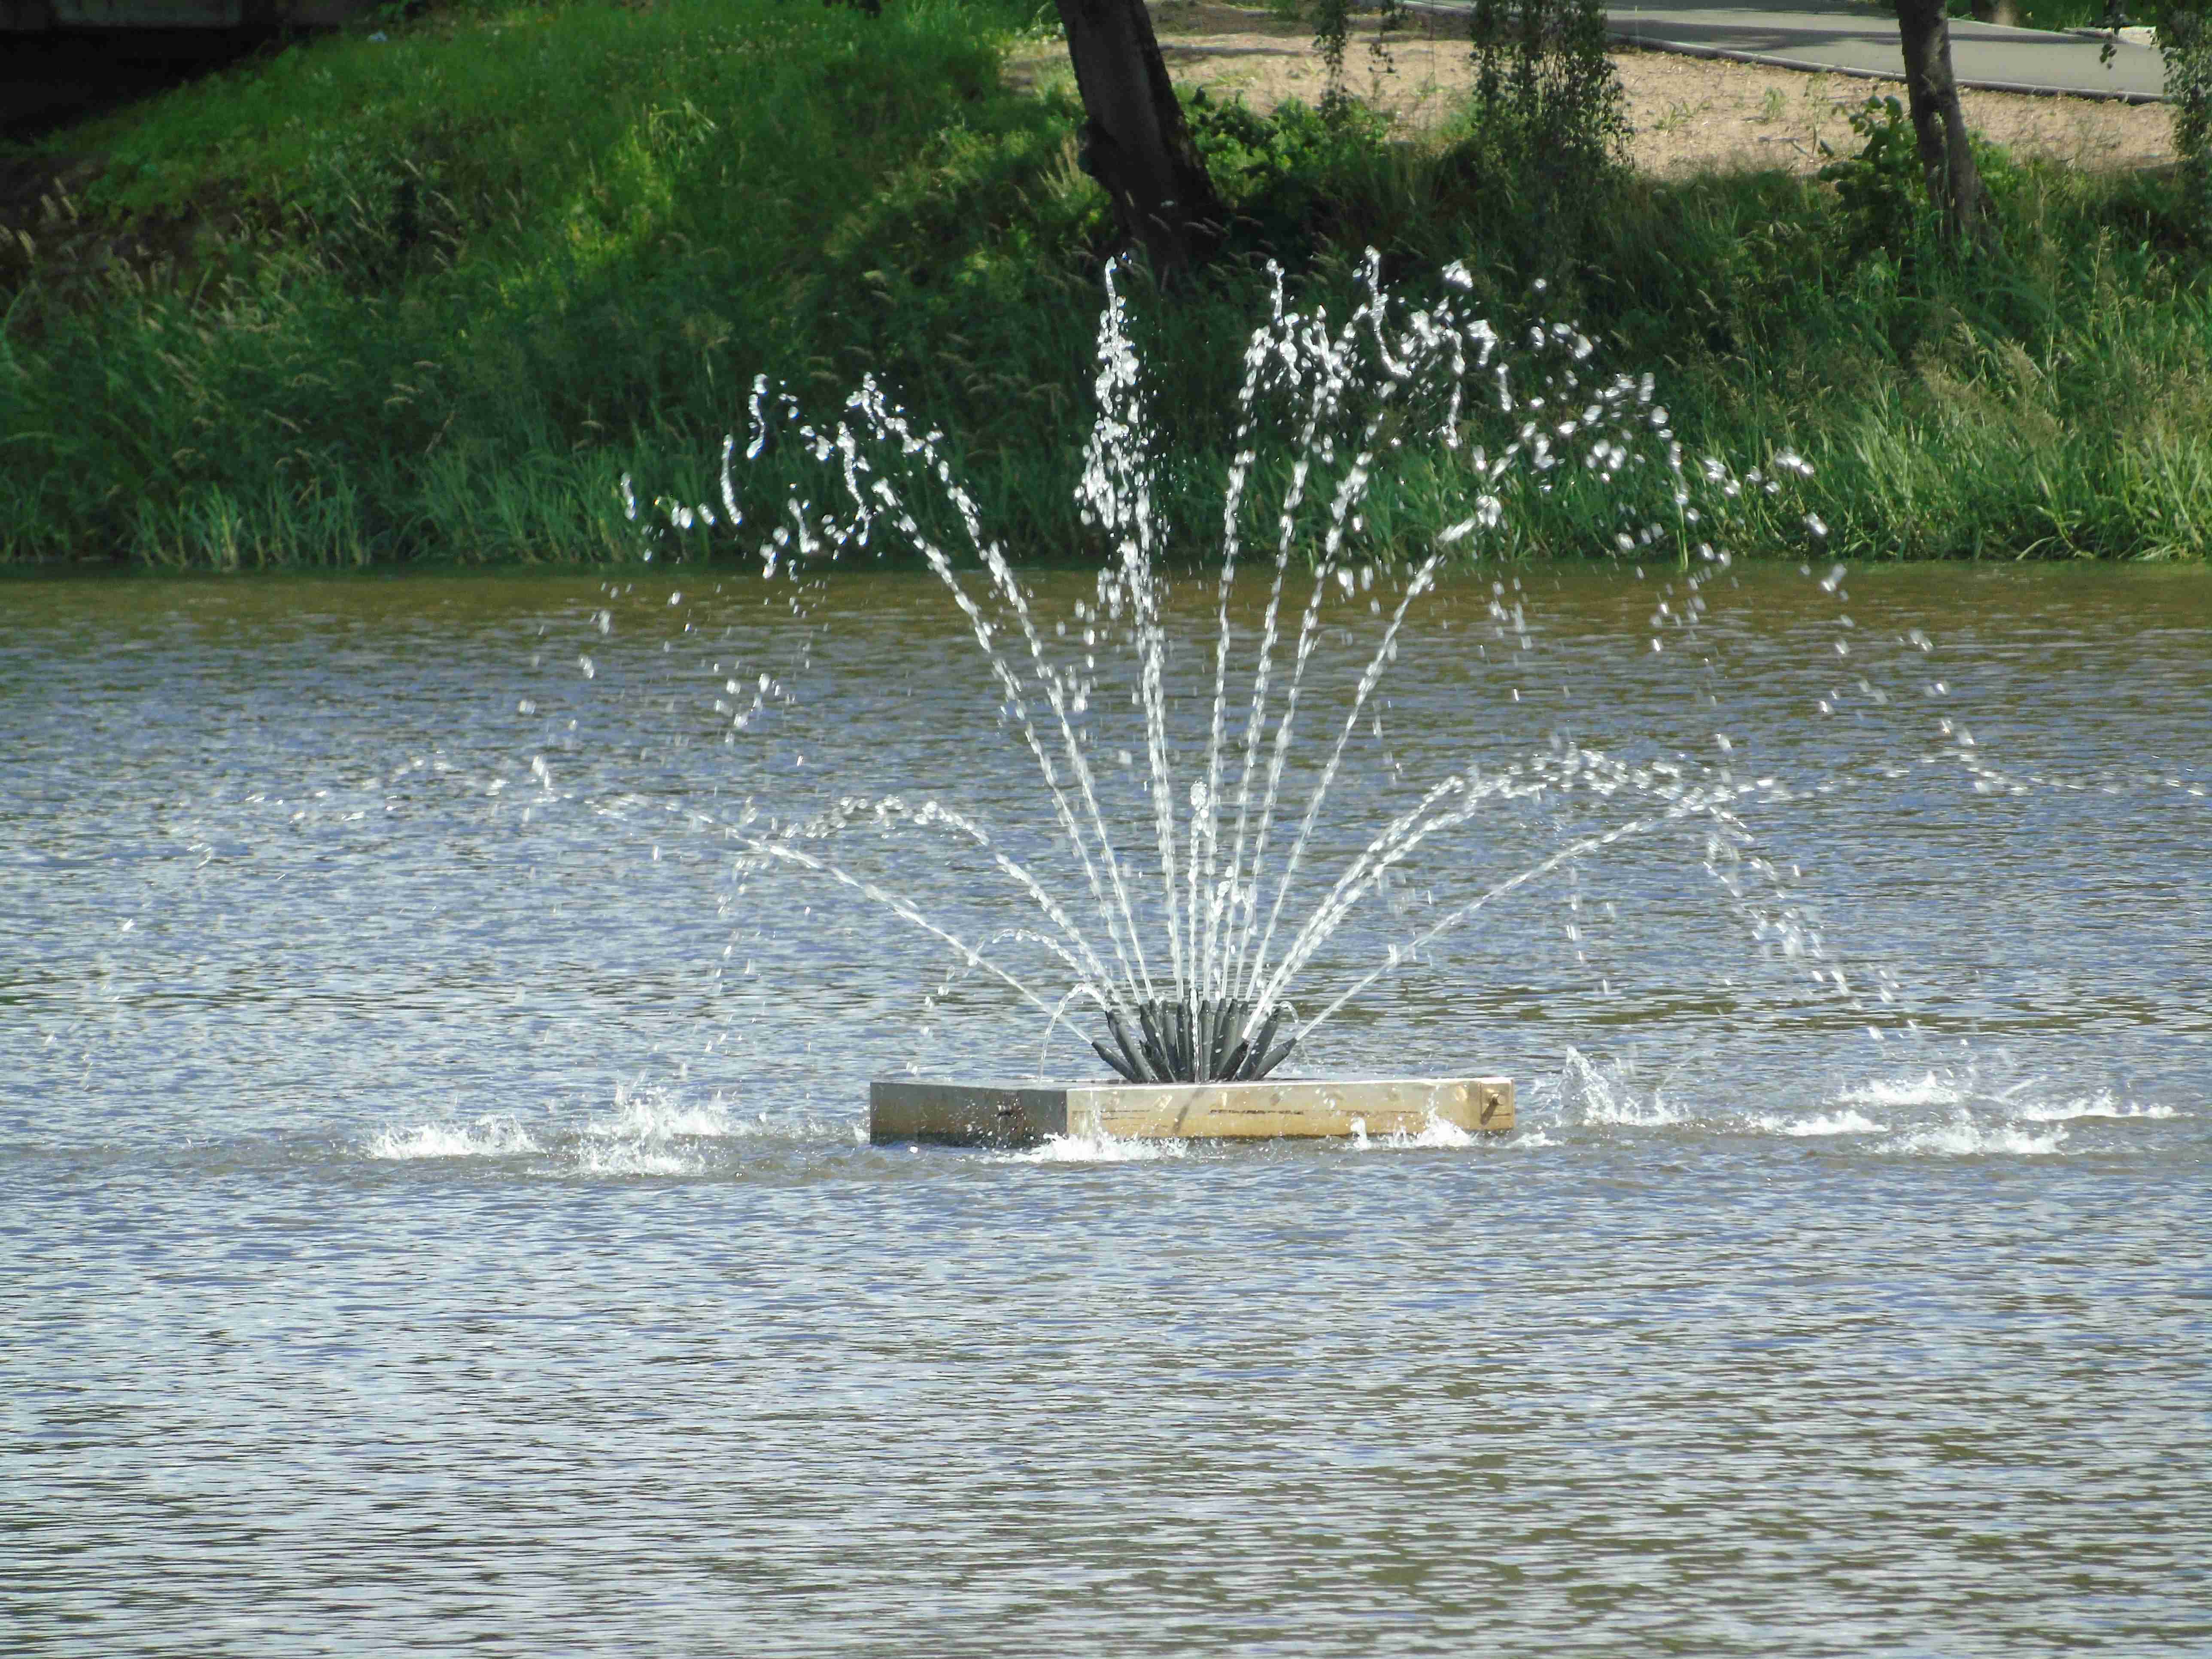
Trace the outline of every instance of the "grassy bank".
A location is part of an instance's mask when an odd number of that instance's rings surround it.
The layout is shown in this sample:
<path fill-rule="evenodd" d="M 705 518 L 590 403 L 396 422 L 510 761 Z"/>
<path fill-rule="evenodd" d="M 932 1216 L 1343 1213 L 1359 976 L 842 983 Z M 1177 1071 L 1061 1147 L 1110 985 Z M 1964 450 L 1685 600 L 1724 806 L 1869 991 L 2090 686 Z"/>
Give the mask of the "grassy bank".
<path fill-rule="evenodd" d="M 0 560 L 94 559 L 185 568 L 632 557 L 640 546 L 617 487 L 712 501 L 719 452 L 759 373 L 783 382 L 825 416 L 868 373 L 945 431 L 993 526 L 1022 553 L 1080 556 L 1093 548 L 1069 493 L 1090 412 L 1091 351 L 1110 228 L 1103 198 L 1074 163 L 1073 107 L 1002 90 L 999 56 L 1020 14 L 953 0 L 890 0 L 882 16 L 781 0 L 526 8 L 482 0 L 389 31 L 301 46 L 13 157 L 15 245 L 0 248 Z M 1395 147 L 1373 131 L 1206 108 L 1199 127 L 1242 223 L 1200 293 L 1138 305 L 1168 454 L 1197 525 L 1229 438 L 1239 355 L 1278 256 L 1300 298 L 1343 307 L 1365 246 L 1415 295 L 1447 258 L 1468 259 L 1501 324 L 1543 309 L 1577 319 L 1617 368 L 1656 371 L 1685 447 L 1752 465 L 1793 447 L 1818 469 L 1796 502 L 1739 506 L 1738 544 L 1796 550 L 1810 509 L 1847 556 L 2197 556 L 2212 542 L 2212 311 L 2200 242 L 2161 179 L 2097 179 L 1991 159 L 2006 252 L 1964 264 L 1935 246 L 1906 175 L 1872 163 L 1844 187 L 1771 175 L 1630 185 L 1571 250 L 1536 238 L 1474 143 Z M 1410 545 L 1464 514 L 1468 483 L 1455 459 L 1414 453 L 1376 492 L 1368 533 Z M 1523 504 L 1498 551 L 1593 551 L 1616 506 L 1578 477 Z M 804 456 L 773 451 L 738 471 L 750 514 L 773 518 L 794 481 L 821 488 Z"/>

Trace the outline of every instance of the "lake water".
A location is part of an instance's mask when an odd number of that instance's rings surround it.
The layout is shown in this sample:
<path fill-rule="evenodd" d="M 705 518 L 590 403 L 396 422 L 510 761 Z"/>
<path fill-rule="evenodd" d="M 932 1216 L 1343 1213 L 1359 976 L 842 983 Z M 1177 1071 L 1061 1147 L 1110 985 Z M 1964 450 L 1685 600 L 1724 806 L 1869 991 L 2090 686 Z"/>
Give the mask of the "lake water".
<path fill-rule="evenodd" d="M 738 870 L 729 825 L 811 813 L 844 793 L 962 804 L 1040 869 L 1053 859 L 1044 796 L 963 629 L 927 576 L 856 574 L 814 593 L 682 568 L 647 578 L 23 583 L 0 589 L 0 1647 L 43 1654 L 447 1651 L 805 1654 L 2212 1651 L 2212 587 L 2199 573 L 1948 568 L 1854 572 L 1833 592 L 1794 566 L 1683 580 L 1658 568 L 1463 576 L 1419 611 L 1312 848 L 1329 872 L 1428 777 L 1582 745 L 1763 785 L 1726 847 L 1686 826 L 1632 838 L 1504 896 L 1325 1024 L 1285 1071 L 1510 1073 L 1520 1085 L 1519 1131 L 1479 1145 L 1055 1146 L 1018 1154 L 865 1145 L 870 1076 L 1036 1071 L 1046 1021 L 885 911 L 796 872 Z M 1450 901 L 1639 810 L 1632 799 L 1556 795 L 1498 808 L 1354 917 L 1314 965 L 1325 993 Z M 916 830 L 861 825 L 822 843 L 965 934 L 1022 920 L 975 855 Z M 1039 611 L 1066 617 L 1088 578 L 1039 575 Z M 1053 1037 L 1044 1070 L 1097 1073 L 1077 1032 Z M 1315 708 L 1364 660 L 1328 640 Z"/>

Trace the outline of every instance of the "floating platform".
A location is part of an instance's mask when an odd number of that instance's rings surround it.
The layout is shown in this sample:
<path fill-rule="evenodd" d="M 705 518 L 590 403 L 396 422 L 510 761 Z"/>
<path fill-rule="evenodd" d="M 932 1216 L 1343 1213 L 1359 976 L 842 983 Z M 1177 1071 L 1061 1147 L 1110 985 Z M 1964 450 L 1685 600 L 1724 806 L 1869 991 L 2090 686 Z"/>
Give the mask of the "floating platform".
<path fill-rule="evenodd" d="M 870 1136 L 873 1142 L 922 1141 L 951 1145 L 1019 1146 L 1060 1136 L 1170 1139 L 1342 1138 L 1356 1135 L 1418 1134 L 1437 1120 L 1473 1133 L 1503 1133 L 1515 1127 L 1515 1085 L 1505 1078 L 1423 1078 L 1372 1079 L 1266 1079 L 1255 1082 L 1187 1084 L 965 1082 L 918 1079 L 878 1079 L 871 1084 Z"/>

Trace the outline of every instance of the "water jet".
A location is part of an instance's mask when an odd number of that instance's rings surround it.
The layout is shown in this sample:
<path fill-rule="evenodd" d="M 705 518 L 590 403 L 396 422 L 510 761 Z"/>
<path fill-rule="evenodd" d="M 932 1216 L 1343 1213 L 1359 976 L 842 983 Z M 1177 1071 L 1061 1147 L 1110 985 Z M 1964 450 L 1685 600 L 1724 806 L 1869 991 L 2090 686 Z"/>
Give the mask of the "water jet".
<path fill-rule="evenodd" d="M 1111 1080 L 1047 1082 L 988 1079 L 883 1079 L 872 1087 L 872 1136 L 991 1143 L 1073 1133 L 1216 1137 L 1416 1133 L 1431 1122 L 1474 1133 L 1511 1126 L 1511 1083 L 1486 1074 L 1285 1080 L 1271 1074 L 1340 1009 L 1495 900 L 1628 837 L 1692 821 L 1727 850 L 1749 842 L 1731 807 L 1769 787 L 1719 769 L 1631 763 L 1560 741 L 1500 769 L 1470 765 L 1420 788 L 1316 879 L 1329 837 L 1317 834 L 1356 738 L 1383 732 L 1379 685 L 1399 653 L 1409 612 L 1452 557 L 1506 522 L 1515 491 L 1547 491 L 1559 470 L 1662 481 L 1686 529 L 1704 489 L 1775 488 L 1756 471 L 1741 482 L 1715 460 L 1687 471 L 1650 378 L 1600 373 L 1590 341 L 1561 324 L 1531 327 L 1519 349 L 1464 307 L 1471 279 L 1454 265 L 1426 306 L 1408 308 L 1385 290 L 1370 255 L 1364 295 L 1340 323 L 1288 307 L 1279 276 L 1271 314 L 1250 335 L 1205 624 L 1171 625 L 1168 518 L 1154 502 L 1157 455 L 1125 304 L 1110 276 L 1098 337 L 1097 415 L 1085 447 L 1077 501 L 1113 553 L 1068 619 L 1051 622 L 959 481 L 942 441 L 866 380 L 831 427 L 807 424 L 792 396 L 757 380 L 746 464 L 796 439 L 842 493 L 831 509 L 793 496 L 757 548 L 763 579 L 799 584 L 812 561 L 896 541 L 918 552 L 966 622 L 999 702 L 1000 720 L 1027 750 L 1049 805 L 1050 830 L 1004 834 L 938 797 L 843 795 L 815 814 L 782 818 L 752 802 L 726 827 L 740 875 L 778 866 L 840 884 L 942 943 L 963 974 L 995 979 L 1045 1018 L 1044 1048 L 1086 1003 L 1105 1028 L 1085 1039 Z M 1479 890 L 1454 895 L 1364 973 L 1322 961 L 1323 948 L 1352 913 L 1498 807 L 1575 796 L 1637 807 Z M 844 848 L 866 828 L 988 866 L 1027 920 L 987 928 L 926 913 L 902 886 Z M 1413 441 L 1449 476 L 1467 515 L 1411 553 L 1369 535 L 1361 511 L 1373 477 Z M 723 445 L 721 508 L 662 501 L 647 533 L 666 540 L 742 526 L 736 439 Z M 1325 641 L 1368 639 L 1346 670 L 1316 667 Z M 966 544 L 957 556 L 922 521 L 925 494 Z M 1651 546 L 1661 534 L 1621 507 L 1620 547 Z M 760 698 L 729 711 L 732 742 L 766 712 Z M 1333 970 L 1310 1018 L 1288 1000 Z M 1500 602 L 1491 611 L 1527 645 L 1527 622 Z M 1244 558 L 1255 527 L 1272 532 L 1271 557 Z M 1321 742 L 1294 753 L 1302 722 Z M 1271 431 L 1288 441 L 1261 465 Z"/>

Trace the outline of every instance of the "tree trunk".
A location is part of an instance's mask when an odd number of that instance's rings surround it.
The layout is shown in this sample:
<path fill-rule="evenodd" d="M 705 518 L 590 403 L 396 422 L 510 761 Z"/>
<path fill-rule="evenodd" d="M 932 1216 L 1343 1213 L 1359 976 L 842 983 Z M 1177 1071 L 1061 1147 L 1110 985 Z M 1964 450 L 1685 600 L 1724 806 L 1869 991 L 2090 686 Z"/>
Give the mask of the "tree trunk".
<path fill-rule="evenodd" d="M 1966 237 L 1985 248 L 1994 243 L 1995 230 L 1984 191 L 1969 148 L 1966 127 L 1952 66 L 1948 24 L 1944 0 L 1896 0 L 1911 120 L 1930 201 L 1942 210 L 1946 238 Z"/>
<path fill-rule="evenodd" d="M 2021 22 L 2017 0 L 1972 0 L 1972 15 L 1977 21 L 2017 27 Z"/>
<path fill-rule="evenodd" d="M 1085 113 L 1080 164 L 1109 191 L 1123 237 L 1144 249 L 1158 279 L 1172 283 L 1207 258 L 1218 244 L 1226 215 L 1183 118 L 1142 0 L 1056 0 Z"/>

